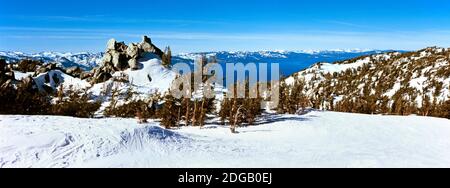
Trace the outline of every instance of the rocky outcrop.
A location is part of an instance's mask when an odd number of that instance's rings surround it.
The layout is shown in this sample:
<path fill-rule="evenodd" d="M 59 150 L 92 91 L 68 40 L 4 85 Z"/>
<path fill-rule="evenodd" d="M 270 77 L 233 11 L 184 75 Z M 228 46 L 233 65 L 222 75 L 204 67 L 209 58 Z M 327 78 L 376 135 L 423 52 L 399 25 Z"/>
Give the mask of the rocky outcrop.
<path fill-rule="evenodd" d="M 162 58 L 164 54 L 162 50 L 156 47 L 156 46 L 151 43 L 151 39 L 146 36 L 143 36 L 142 42 L 139 45 L 140 50 L 141 48 L 141 52 L 153 53 L 160 57 L 162 60 Z"/>
<path fill-rule="evenodd" d="M 68 74 L 74 77 L 80 77 L 80 76 L 83 72 L 81 68 L 77 66 L 72 66 L 74 67 L 71 67 L 67 69 L 66 68 L 66 72 L 65 70 L 66 74 Z"/>
<path fill-rule="evenodd" d="M 150 38 L 146 36 L 143 36 L 142 40 L 139 44 L 133 43 L 127 45 L 123 42 L 118 42 L 114 39 L 110 39 L 107 44 L 106 51 L 103 57 L 103 62 L 101 66 L 92 70 L 90 74 L 86 73 L 79 73 L 82 79 L 90 78 L 92 83 L 100 83 L 106 81 L 111 78 L 113 74 L 117 71 L 122 71 L 128 69 L 137 70 L 142 67 L 139 62 L 139 59 L 143 57 L 148 53 L 152 53 L 161 59 L 163 58 L 164 52 L 160 49 L 154 45 L 152 43 Z"/>
<path fill-rule="evenodd" d="M 36 76 L 37 75 L 39 74 L 48 72 L 52 70 L 60 70 L 64 72 L 62 68 L 58 67 L 55 63 L 48 63 L 48 64 L 37 67 L 38 68 L 34 71 Z"/>
<path fill-rule="evenodd" d="M 5 60 L 4 59 L 0 59 L 0 87 L 2 87 L 2 88 L 10 86 L 15 80 L 14 72 L 12 70 L 7 64 Z"/>
<path fill-rule="evenodd" d="M 124 42 L 118 42 L 114 39 L 110 39 L 107 44 L 106 52 L 103 59 L 103 66 L 109 66 L 111 62 L 115 71 L 121 71 L 129 68 L 134 69 L 140 69 L 137 63 L 139 58 L 140 58 L 146 53 L 151 53 L 156 54 L 160 59 L 165 54 L 161 50 L 151 43 L 151 39 L 146 36 L 143 36 L 142 42 L 138 44 L 132 43 L 126 46 Z"/>
<path fill-rule="evenodd" d="M 151 39 L 143 35 L 141 43 L 131 43 L 127 45 L 123 42 L 119 42 L 114 39 L 110 39 L 107 43 L 106 47 L 106 51 L 103 56 L 102 63 L 99 67 L 95 67 L 90 71 L 84 71 L 81 67 L 75 66 L 67 68 L 63 68 L 55 63 L 44 62 L 39 60 L 27 59 L 20 60 L 19 63 L 9 64 L 3 59 L 0 60 L 0 75 L 1 83 L 11 80 L 7 83 L 15 82 L 14 75 L 14 71 L 19 71 L 25 73 L 33 72 L 32 76 L 34 77 L 39 75 L 46 74 L 52 70 L 59 70 L 68 75 L 85 80 L 93 84 L 101 83 L 107 81 L 112 78 L 117 71 L 123 71 L 127 69 L 137 70 L 142 68 L 142 64 L 139 63 L 142 58 L 148 59 L 148 54 L 154 54 L 155 58 L 163 59 L 164 53 L 159 48 L 152 44 Z M 114 76 L 115 79 L 118 76 Z M 43 75 L 48 77 L 50 79 L 47 75 Z M 122 80 L 126 80 L 121 78 L 120 78 Z"/>
<path fill-rule="evenodd" d="M 16 70 L 23 72 L 33 72 L 35 71 L 44 64 L 43 63 L 42 61 L 31 60 L 29 59 L 23 59 L 25 60 L 21 60 L 17 65 Z"/>

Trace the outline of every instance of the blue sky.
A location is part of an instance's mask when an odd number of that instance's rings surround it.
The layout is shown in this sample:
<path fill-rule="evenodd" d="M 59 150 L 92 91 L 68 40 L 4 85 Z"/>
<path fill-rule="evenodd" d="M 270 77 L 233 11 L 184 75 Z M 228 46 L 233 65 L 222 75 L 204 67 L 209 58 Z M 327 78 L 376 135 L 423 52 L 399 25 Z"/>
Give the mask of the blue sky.
<path fill-rule="evenodd" d="M 251 51 L 262 50 L 342 49 L 397 49 L 412 50 L 432 46 L 450 47 L 450 2 L 445 0 L 393 0 L 361 1 L 351 0 L 331 1 L 246 0 L 229 0 L 225 1 L 213 0 L 192 0 L 188 1 L 162 0 L 96 1 L 92 0 L 62 1 L 45 0 L 37 1 L 9 0 L 0 0 L 0 50 L 22 51 L 27 52 L 53 51 L 70 52 L 89 51 L 96 52 L 105 50 L 106 41 L 111 38 L 127 42 L 139 42 L 141 35 L 149 35 L 155 44 L 161 47 L 169 45 L 176 52 L 188 52 L 230 50 L 247 50 Z"/>

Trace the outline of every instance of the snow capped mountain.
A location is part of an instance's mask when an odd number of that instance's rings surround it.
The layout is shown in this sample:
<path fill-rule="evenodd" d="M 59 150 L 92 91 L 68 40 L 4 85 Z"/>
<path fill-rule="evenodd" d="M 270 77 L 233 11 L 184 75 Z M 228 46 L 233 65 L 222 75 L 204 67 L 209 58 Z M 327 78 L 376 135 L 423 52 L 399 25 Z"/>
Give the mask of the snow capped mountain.
<path fill-rule="evenodd" d="M 254 52 L 246 51 L 239 51 L 235 52 L 231 51 L 207 52 L 191 53 L 181 53 L 173 56 L 172 59 L 173 63 L 188 63 L 192 64 L 200 55 L 206 55 L 207 57 L 215 56 L 220 64 L 230 63 L 280 63 L 280 67 L 282 75 L 290 75 L 309 66 L 314 63 L 321 62 L 333 62 L 353 58 L 364 55 L 380 53 L 386 51 L 372 50 L 310 50 L 294 51 L 276 50 L 274 51 L 258 51 Z M 85 70 L 89 70 L 101 64 L 104 53 L 88 53 L 90 52 L 74 53 L 44 52 L 33 54 L 28 54 L 20 52 L 0 52 L 0 58 L 6 59 L 9 62 L 17 62 L 23 59 L 41 60 L 46 63 L 55 62 L 66 68 L 77 66 Z"/>
<path fill-rule="evenodd" d="M 44 52 L 32 54 L 28 54 L 21 52 L 0 52 L 0 58 L 7 59 L 5 60 L 9 63 L 17 62 L 23 59 L 41 60 L 45 63 L 55 62 L 64 67 L 68 68 L 74 66 L 78 66 L 85 70 L 89 70 L 101 63 L 103 55 L 103 53 L 92 53 L 88 52 L 74 53 L 70 53 L 48 52 Z"/>

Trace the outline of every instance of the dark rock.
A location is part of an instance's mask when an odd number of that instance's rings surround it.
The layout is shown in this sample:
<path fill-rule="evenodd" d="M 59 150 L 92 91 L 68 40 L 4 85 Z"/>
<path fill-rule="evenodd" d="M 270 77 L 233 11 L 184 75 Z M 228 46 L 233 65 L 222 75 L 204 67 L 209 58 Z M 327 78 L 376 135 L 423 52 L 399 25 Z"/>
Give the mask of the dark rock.
<path fill-rule="evenodd" d="M 123 53 L 126 53 L 128 46 L 123 42 L 118 42 L 120 43 L 116 43 L 116 50 Z"/>
<path fill-rule="evenodd" d="M 141 68 L 140 64 L 138 63 L 136 59 L 130 59 L 128 62 L 129 67 L 133 70 L 137 70 Z"/>
<path fill-rule="evenodd" d="M 66 70 L 66 73 L 74 77 L 80 77 L 81 73 L 83 72 L 80 67 L 76 66 L 72 67 L 71 67 Z"/>
<path fill-rule="evenodd" d="M 152 43 L 150 38 L 146 36 L 143 36 L 142 39 L 142 43 L 150 43 L 151 44 Z"/>
<path fill-rule="evenodd" d="M 104 72 L 103 72 L 99 74 L 98 77 L 95 78 L 94 83 L 102 83 L 108 81 L 111 77 L 112 79 L 112 75 L 108 73 Z"/>
<path fill-rule="evenodd" d="M 146 36 L 143 36 L 143 38 L 142 42 L 138 45 L 141 51 L 145 53 L 152 53 L 156 54 L 159 58 L 162 58 L 163 54 L 164 54 L 163 51 L 151 43 L 151 39 Z"/>
<path fill-rule="evenodd" d="M 139 57 L 139 48 L 137 44 L 132 43 L 130 44 L 129 45 L 126 52 L 127 52 L 128 57 L 132 59 L 135 59 Z"/>
<path fill-rule="evenodd" d="M 38 67 L 42 66 L 43 63 L 40 61 L 31 60 L 27 59 L 23 59 L 25 60 L 21 60 L 18 64 L 17 69 L 22 72 L 34 72 L 36 71 Z"/>
<path fill-rule="evenodd" d="M 83 79 L 81 80 L 87 79 L 93 77 L 94 74 L 91 72 L 82 72 L 80 75 L 80 79 Z"/>
<path fill-rule="evenodd" d="M 45 66 L 50 72 L 50 70 L 54 70 L 58 69 L 57 64 L 53 63 L 50 63 Z"/>
<path fill-rule="evenodd" d="M 50 83 L 50 77 L 48 73 L 46 75 L 45 73 L 44 79 L 45 84 L 46 83 Z"/>
<path fill-rule="evenodd" d="M 58 78 L 58 74 L 55 74 L 55 72 L 52 76 L 52 78 L 55 84 L 58 85 L 60 84 L 60 79 Z"/>
<path fill-rule="evenodd" d="M 44 73 L 49 71 L 50 70 L 46 68 L 48 67 L 40 67 L 40 69 L 39 67 L 35 73 L 38 74 Z"/>
<path fill-rule="evenodd" d="M 110 39 L 107 44 L 107 51 L 114 50 L 116 50 L 116 43 L 117 43 L 115 39 Z"/>
<path fill-rule="evenodd" d="M 126 55 L 122 53 L 117 53 L 117 52 L 113 54 L 113 58 L 112 62 L 114 66 L 117 70 L 124 70 L 128 68 L 129 68 L 128 61 Z"/>
<path fill-rule="evenodd" d="M 6 61 L 4 59 L 0 59 L 0 71 L 5 70 L 7 66 Z"/>
<path fill-rule="evenodd" d="M 42 86 L 43 90 L 47 93 L 53 93 L 54 91 L 55 90 L 51 87 L 47 85 L 43 84 Z"/>

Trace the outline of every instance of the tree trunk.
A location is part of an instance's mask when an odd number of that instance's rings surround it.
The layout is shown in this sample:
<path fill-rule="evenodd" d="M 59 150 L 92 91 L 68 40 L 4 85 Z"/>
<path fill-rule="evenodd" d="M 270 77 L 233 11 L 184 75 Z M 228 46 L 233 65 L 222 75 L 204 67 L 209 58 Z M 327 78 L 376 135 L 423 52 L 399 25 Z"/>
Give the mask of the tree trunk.
<path fill-rule="evenodd" d="M 195 126 L 196 126 L 196 122 L 197 108 L 197 101 L 195 101 L 194 104 L 194 109 L 192 119 L 192 125 Z"/>
<path fill-rule="evenodd" d="M 180 127 L 181 115 L 181 105 L 178 109 L 177 123 L 177 126 Z"/>
<path fill-rule="evenodd" d="M 186 126 L 189 126 L 190 120 L 189 116 L 190 112 L 190 99 L 186 99 L 185 97 L 186 105 L 186 109 L 185 120 Z"/>
<path fill-rule="evenodd" d="M 231 127 L 230 128 L 232 133 L 237 133 L 236 130 L 238 120 L 240 113 L 240 109 L 242 108 L 242 104 L 237 110 L 233 118 L 234 120 L 232 121 L 234 121 Z"/>
<path fill-rule="evenodd" d="M 201 104 L 200 119 L 199 117 L 200 124 L 200 128 L 202 128 L 204 124 L 204 104 L 206 100 L 204 99 L 203 99 Z"/>

